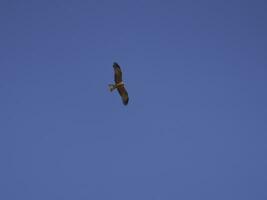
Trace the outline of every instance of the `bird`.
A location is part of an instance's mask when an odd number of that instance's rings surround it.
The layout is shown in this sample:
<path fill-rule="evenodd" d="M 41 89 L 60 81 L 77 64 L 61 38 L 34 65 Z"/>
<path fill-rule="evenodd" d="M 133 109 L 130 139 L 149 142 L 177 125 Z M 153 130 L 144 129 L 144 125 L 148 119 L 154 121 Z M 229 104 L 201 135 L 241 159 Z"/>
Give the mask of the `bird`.
<path fill-rule="evenodd" d="M 118 63 L 114 62 L 113 64 L 114 72 L 114 78 L 115 84 L 108 84 L 110 92 L 115 91 L 113 90 L 117 89 L 119 94 L 121 97 L 122 101 L 124 105 L 127 105 L 129 100 L 128 93 L 125 87 L 125 85 L 122 79 L 122 72 L 121 68 Z"/>

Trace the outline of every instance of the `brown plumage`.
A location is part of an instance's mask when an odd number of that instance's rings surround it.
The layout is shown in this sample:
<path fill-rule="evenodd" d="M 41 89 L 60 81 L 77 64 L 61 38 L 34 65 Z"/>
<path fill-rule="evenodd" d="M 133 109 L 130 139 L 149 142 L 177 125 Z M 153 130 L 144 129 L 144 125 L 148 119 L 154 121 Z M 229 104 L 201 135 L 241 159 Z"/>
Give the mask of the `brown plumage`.
<path fill-rule="evenodd" d="M 120 66 L 116 63 L 113 64 L 114 72 L 114 78 L 115 84 L 109 84 L 109 88 L 111 92 L 116 89 L 117 89 L 121 97 L 123 104 L 126 105 L 128 104 L 129 99 L 127 91 L 125 88 L 122 78 L 122 72 Z"/>

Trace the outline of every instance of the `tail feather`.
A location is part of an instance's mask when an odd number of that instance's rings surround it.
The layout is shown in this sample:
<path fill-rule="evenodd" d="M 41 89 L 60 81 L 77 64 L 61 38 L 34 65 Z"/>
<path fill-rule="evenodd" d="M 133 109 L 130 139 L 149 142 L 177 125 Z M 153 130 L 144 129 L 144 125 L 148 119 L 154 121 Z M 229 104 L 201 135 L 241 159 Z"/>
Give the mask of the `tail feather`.
<path fill-rule="evenodd" d="M 109 86 L 109 89 L 111 92 L 116 88 L 115 85 L 111 84 L 107 85 Z"/>

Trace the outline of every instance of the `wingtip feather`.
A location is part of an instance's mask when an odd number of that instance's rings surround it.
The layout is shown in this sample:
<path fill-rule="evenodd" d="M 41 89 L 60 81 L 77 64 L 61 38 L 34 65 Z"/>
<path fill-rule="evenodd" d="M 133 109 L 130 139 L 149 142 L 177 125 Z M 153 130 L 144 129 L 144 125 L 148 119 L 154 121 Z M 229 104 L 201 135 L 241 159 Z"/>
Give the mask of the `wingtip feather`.
<path fill-rule="evenodd" d="M 114 62 L 113 65 L 114 68 L 117 67 L 120 69 L 120 67 L 118 63 L 116 62 Z"/>

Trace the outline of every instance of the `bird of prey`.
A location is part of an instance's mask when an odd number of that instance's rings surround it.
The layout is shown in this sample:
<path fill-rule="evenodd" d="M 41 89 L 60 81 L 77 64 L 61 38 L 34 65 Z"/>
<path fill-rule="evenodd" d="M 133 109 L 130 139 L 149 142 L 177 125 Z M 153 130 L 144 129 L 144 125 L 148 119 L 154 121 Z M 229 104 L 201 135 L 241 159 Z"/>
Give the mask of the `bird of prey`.
<path fill-rule="evenodd" d="M 125 88 L 122 78 L 122 72 L 120 66 L 115 62 L 114 64 L 113 62 L 114 74 L 114 78 L 115 84 L 109 84 L 109 89 L 111 92 L 116 89 L 117 89 L 119 94 L 120 94 L 123 104 L 126 105 L 128 104 L 129 99 L 127 91 Z"/>

